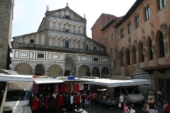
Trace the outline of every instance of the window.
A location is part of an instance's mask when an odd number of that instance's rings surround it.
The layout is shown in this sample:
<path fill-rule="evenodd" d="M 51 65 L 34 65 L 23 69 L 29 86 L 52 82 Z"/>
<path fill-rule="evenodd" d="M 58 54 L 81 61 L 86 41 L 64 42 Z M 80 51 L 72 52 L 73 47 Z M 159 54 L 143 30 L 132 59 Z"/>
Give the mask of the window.
<path fill-rule="evenodd" d="M 138 15 L 135 19 L 136 21 L 136 28 L 140 27 L 140 20 Z"/>
<path fill-rule="evenodd" d="M 114 62 L 114 67 L 116 67 L 116 60 L 114 60 L 114 61 L 113 64 Z"/>
<path fill-rule="evenodd" d="M 166 6 L 166 0 L 159 0 L 159 9 L 161 9 Z"/>
<path fill-rule="evenodd" d="M 37 58 L 44 58 L 44 54 L 37 54 Z"/>
<path fill-rule="evenodd" d="M 112 40 L 114 38 L 114 34 L 112 34 L 111 36 Z"/>
<path fill-rule="evenodd" d="M 67 41 L 65 41 L 65 47 L 68 48 L 69 48 L 69 42 Z"/>
<path fill-rule="evenodd" d="M 149 4 L 146 8 L 145 6 L 145 18 L 147 21 L 150 17 L 150 9 Z"/>
<path fill-rule="evenodd" d="M 69 31 L 69 29 L 63 29 L 64 32 L 68 33 Z"/>
<path fill-rule="evenodd" d="M 96 50 L 96 47 L 94 45 L 94 50 Z"/>
<path fill-rule="evenodd" d="M 124 29 L 121 29 L 121 38 L 124 38 Z"/>
<path fill-rule="evenodd" d="M 98 61 L 98 58 L 94 58 L 94 61 Z"/>
<path fill-rule="evenodd" d="M 128 33 L 131 34 L 132 32 L 131 24 L 132 23 L 128 24 Z"/>
<path fill-rule="evenodd" d="M 88 50 L 88 45 L 86 45 L 86 50 Z"/>
<path fill-rule="evenodd" d="M 110 48 L 110 54 L 112 54 L 112 48 Z"/>
<path fill-rule="evenodd" d="M 67 14 L 65 17 L 66 19 L 70 19 L 70 18 Z"/>

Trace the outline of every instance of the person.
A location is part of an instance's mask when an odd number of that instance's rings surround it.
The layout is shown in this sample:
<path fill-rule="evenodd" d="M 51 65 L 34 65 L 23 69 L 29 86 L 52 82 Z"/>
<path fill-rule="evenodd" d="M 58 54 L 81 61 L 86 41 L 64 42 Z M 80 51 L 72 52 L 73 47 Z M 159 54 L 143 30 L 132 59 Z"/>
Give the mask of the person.
<path fill-rule="evenodd" d="M 164 103 L 163 105 L 164 113 L 168 113 L 168 106 L 169 108 L 168 102 L 164 100 L 163 104 Z"/>
<path fill-rule="evenodd" d="M 97 95 L 94 91 L 91 95 L 92 99 L 92 105 L 96 106 L 95 105 L 95 103 Z"/>
<path fill-rule="evenodd" d="M 144 104 L 143 108 L 142 109 L 142 113 L 148 113 L 149 109 L 148 111 L 148 104 Z"/>
<path fill-rule="evenodd" d="M 86 92 L 85 90 L 83 95 L 85 100 L 85 105 L 88 105 L 88 97 Z"/>
<path fill-rule="evenodd" d="M 123 109 L 124 99 L 123 94 L 121 92 L 119 99 L 119 104 L 120 104 L 119 108 L 122 109 Z"/>
<path fill-rule="evenodd" d="M 81 101 L 81 97 L 79 91 L 76 96 L 76 101 L 77 111 L 79 111 L 79 109 Z"/>
<path fill-rule="evenodd" d="M 159 89 L 156 94 L 157 94 L 157 98 L 159 99 L 162 98 L 162 93 Z"/>
<path fill-rule="evenodd" d="M 84 94 L 81 94 L 82 102 L 82 107 L 84 110 L 85 103 L 85 99 L 83 95 Z"/>
<path fill-rule="evenodd" d="M 136 113 L 135 108 L 134 110 L 134 105 L 132 104 L 130 105 L 130 109 L 129 113 Z"/>
<path fill-rule="evenodd" d="M 129 110 L 126 102 L 124 102 L 124 112 L 122 113 L 129 113 Z"/>
<path fill-rule="evenodd" d="M 149 109 L 149 113 L 155 113 L 156 112 L 155 108 L 156 110 L 156 106 L 153 99 L 151 98 L 150 97 L 148 101 Z"/>
<path fill-rule="evenodd" d="M 148 97 L 149 100 L 151 98 L 154 102 L 155 98 L 155 95 L 154 97 L 153 93 L 150 93 L 150 95 Z"/>

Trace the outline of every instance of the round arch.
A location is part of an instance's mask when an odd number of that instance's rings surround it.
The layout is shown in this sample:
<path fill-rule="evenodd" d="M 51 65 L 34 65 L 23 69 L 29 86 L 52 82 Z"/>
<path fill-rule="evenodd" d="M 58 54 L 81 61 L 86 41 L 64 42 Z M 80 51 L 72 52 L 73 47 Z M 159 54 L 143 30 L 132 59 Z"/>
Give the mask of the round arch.
<path fill-rule="evenodd" d="M 92 70 L 92 76 L 99 77 L 100 77 L 99 69 L 96 65 Z"/>
<path fill-rule="evenodd" d="M 119 54 L 120 58 L 119 56 L 120 60 L 119 59 L 120 66 L 124 66 L 124 65 L 123 52 L 121 50 Z"/>
<path fill-rule="evenodd" d="M 148 36 L 147 39 L 147 48 L 148 46 L 147 56 L 148 60 L 153 60 L 153 56 L 152 47 L 152 41 L 151 37 Z"/>
<path fill-rule="evenodd" d="M 71 75 L 75 75 L 74 71 L 75 73 L 76 71 L 75 66 L 74 61 L 75 63 L 75 59 L 71 56 L 69 56 L 65 58 L 65 71 L 64 75 L 67 76 Z"/>
<path fill-rule="evenodd" d="M 45 75 L 45 66 L 42 64 L 38 64 L 35 66 L 35 70 L 34 75 L 39 75 L 42 76 L 40 75 Z"/>
<path fill-rule="evenodd" d="M 78 77 L 85 76 L 90 76 L 90 68 L 86 65 L 82 65 L 79 69 L 78 73 Z"/>
<path fill-rule="evenodd" d="M 142 62 L 144 62 L 144 58 L 143 49 L 143 43 L 140 41 L 139 40 L 138 47 L 138 56 L 139 60 L 138 58 L 140 64 L 141 61 Z"/>
<path fill-rule="evenodd" d="M 156 34 L 156 38 L 155 39 L 156 45 L 155 50 L 156 48 L 156 54 L 158 58 L 166 57 L 165 56 L 164 43 L 163 35 L 161 31 L 158 30 Z"/>
<path fill-rule="evenodd" d="M 32 68 L 29 64 L 25 63 L 22 63 L 18 64 L 16 67 L 15 65 L 14 71 L 15 71 L 19 74 L 28 75 L 32 75 Z"/>
<path fill-rule="evenodd" d="M 130 53 L 129 48 L 127 48 L 125 54 L 126 52 L 126 64 L 129 65 L 130 65 Z"/>
<path fill-rule="evenodd" d="M 51 65 L 48 69 L 48 71 L 47 75 L 50 76 L 62 76 L 62 69 L 59 65 L 55 64 Z"/>
<path fill-rule="evenodd" d="M 107 78 L 109 74 L 109 69 L 107 67 L 103 67 L 102 69 L 101 78 Z"/>
<path fill-rule="evenodd" d="M 132 63 L 132 64 L 136 64 L 136 48 L 133 44 L 132 49 L 132 60 L 133 58 Z"/>

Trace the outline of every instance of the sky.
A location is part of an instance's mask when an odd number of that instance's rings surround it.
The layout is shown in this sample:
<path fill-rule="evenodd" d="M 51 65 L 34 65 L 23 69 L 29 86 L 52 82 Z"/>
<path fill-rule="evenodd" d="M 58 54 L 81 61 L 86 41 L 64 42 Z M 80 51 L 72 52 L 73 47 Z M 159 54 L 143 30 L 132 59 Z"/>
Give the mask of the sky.
<path fill-rule="evenodd" d="M 91 33 L 91 28 L 95 22 L 99 17 L 102 13 L 114 15 L 118 17 L 125 15 L 130 8 L 134 3 L 137 0 L 15 0 L 14 7 L 14 14 L 12 32 L 12 37 L 31 33 L 36 32 L 37 32 L 39 26 L 43 18 L 44 16 L 45 18 L 46 6 L 50 7 L 49 8 L 49 11 L 60 9 L 66 7 L 66 3 L 68 2 L 68 6 L 74 11 L 83 17 L 84 17 L 84 13 L 86 15 L 87 25 L 87 29 L 86 27 L 88 37 L 92 38 Z"/>

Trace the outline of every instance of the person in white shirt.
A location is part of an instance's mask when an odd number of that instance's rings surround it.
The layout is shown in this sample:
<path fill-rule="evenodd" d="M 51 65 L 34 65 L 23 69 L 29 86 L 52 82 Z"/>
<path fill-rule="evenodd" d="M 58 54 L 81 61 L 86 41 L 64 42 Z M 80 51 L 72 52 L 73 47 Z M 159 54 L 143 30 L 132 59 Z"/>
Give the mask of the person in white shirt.
<path fill-rule="evenodd" d="M 122 92 L 119 98 L 119 105 L 120 103 L 119 108 L 122 109 L 123 109 L 124 99 Z"/>
<path fill-rule="evenodd" d="M 134 110 L 134 105 L 132 104 L 130 105 L 130 109 L 129 113 L 136 113 L 135 108 Z"/>

